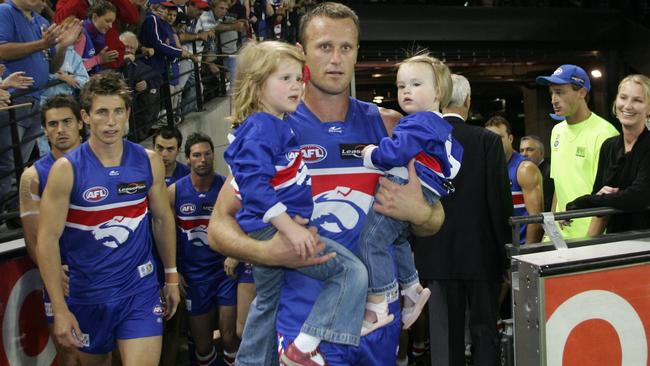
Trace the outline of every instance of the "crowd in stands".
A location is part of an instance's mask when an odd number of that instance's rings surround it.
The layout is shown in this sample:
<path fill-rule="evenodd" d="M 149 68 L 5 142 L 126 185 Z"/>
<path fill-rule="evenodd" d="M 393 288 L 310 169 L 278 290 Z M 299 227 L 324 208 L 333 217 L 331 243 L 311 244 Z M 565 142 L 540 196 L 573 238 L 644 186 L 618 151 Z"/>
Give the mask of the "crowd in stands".
<path fill-rule="evenodd" d="M 281 38 L 295 43 L 298 18 L 313 1 L 185 0 L 153 1 L 133 0 L 54 0 L 10 0 L 0 5 L 0 107 L 11 107 L 12 113 L 4 112 L 0 118 L 0 203 L 9 211 L 17 209 L 12 187 L 23 168 L 32 160 L 50 151 L 39 122 L 39 106 L 52 96 L 62 93 L 78 97 L 80 90 L 92 75 L 108 70 L 116 70 L 123 76 L 132 92 L 133 110 L 129 138 L 140 142 L 161 126 L 179 122 L 185 114 L 198 110 L 203 100 L 225 95 L 229 88 L 229 79 L 234 67 L 234 55 L 248 39 Z M 18 126 L 18 141 L 12 139 L 11 124 Z M 19 162 L 13 149 L 21 149 Z"/>

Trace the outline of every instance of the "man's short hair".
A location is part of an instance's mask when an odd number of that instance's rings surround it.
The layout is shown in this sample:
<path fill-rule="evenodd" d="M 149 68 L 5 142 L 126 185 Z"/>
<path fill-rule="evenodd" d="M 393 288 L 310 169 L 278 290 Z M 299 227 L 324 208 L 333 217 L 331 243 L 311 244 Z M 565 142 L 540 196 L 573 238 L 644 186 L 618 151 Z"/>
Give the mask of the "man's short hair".
<path fill-rule="evenodd" d="M 191 148 L 192 146 L 199 143 L 209 143 L 212 152 L 214 152 L 214 145 L 212 139 L 207 135 L 199 132 L 195 132 L 188 136 L 184 149 L 185 151 L 186 158 L 190 158 Z"/>
<path fill-rule="evenodd" d="M 69 108 L 72 112 L 77 120 L 77 121 L 81 121 L 80 110 L 79 104 L 72 96 L 64 94 L 57 94 L 47 99 L 45 103 L 41 107 L 41 123 L 44 128 L 47 121 L 46 120 L 46 112 L 51 109 L 64 108 Z"/>
<path fill-rule="evenodd" d="M 118 96 L 124 101 L 126 109 L 130 109 L 132 101 L 131 94 L 126 83 L 117 72 L 110 70 L 93 75 L 86 84 L 81 88 L 80 99 L 81 108 L 89 114 L 91 110 L 93 101 L 96 96 Z"/>
<path fill-rule="evenodd" d="M 498 115 L 496 115 L 492 117 L 486 122 L 484 127 L 497 127 L 502 125 L 506 127 L 506 130 L 509 135 L 512 135 L 512 129 L 510 124 L 505 117 Z"/>
<path fill-rule="evenodd" d="M 177 147 L 179 151 L 182 145 L 183 137 L 182 133 L 178 128 L 174 127 L 164 126 L 155 132 L 152 138 L 152 142 L 155 146 L 158 135 L 164 139 L 170 139 L 175 138 L 177 142 Z"/>
<path fill-rule="evenodd" d="M 471 89 L 469 81 L 464 76 L 457 74 L 451 74 L 452 84 L 452 92 L 450 100 L 448 106 L 452 107 L 455 106 L 462 106 L 467 98 L 467 97 L 471 95 Z"/>
<path fill-rule="evenodd" d="M 524 141 L 529 141 L 527 140 L 533 141 L 536 143 L 537 147 L 540 152 L 542 156 L 544 156 L 545 150 L 544 144 L 539 136 L 535 135 L 526 135 L 520 139 L 520 143 Z"/>
<path fill-rule="evenodd" d="M 309 23 L 314 17 L 324 17 L 332 19 L 351 19 L 355 24 L 357 32 L 357 41 L 359 40 L 360 34 L 359 18 L 354 11 L 345 5 L 339 3 L 329 2 L 325 2 L 318 5 L 303 15 L 300 21 L 299 30 L 299 41 L 304 47 L 306 44 L 305 31 Z"/>

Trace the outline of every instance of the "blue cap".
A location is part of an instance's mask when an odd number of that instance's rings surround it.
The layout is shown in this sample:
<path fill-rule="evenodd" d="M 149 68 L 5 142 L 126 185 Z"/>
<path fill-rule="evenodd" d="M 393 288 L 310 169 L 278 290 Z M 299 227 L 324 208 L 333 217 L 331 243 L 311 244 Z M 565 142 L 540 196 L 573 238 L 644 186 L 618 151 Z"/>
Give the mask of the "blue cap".
<path fill-rule="evenodd" d="M 588 91 L 590 91 L 590 80 L 585 70 L 578 66 L 569 64 L 565 64 L 556 69 L 551 76 L 540 76 L 536 78 L 536 82 L 541 85 L 562 84 L 573 84 L 584 88 Z"/>

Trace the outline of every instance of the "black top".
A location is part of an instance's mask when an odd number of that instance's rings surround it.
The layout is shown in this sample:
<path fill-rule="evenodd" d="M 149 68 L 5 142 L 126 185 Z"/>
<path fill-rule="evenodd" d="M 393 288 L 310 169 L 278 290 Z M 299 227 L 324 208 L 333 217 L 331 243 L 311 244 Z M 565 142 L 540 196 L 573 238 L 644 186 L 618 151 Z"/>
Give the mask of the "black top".
<path fill-rule="evenodd" d="M 439 280 L 477 280 L 500 281 L 507 265 L 504 245 L 512 240 L 508 219 L 513 213 L 513 209 L 508 174 L 503 147 L 499 137 L 486 129 L 465 124 L 462 119 L 452 116 L 444 116 L 453 127 L 452 136 L 460 142 L 464 149 L 462 164 L 459 172 L 453 181 L 456 191 L 449 196 L 442 199 L 445 215 L 445 221 L 438 233 L 430 237 L 420 237 L 415 239 L 415 261 L 420 278 Z"/>
<path fill-rule="evenodd" d="M 603 144 L 600 151 L 599 164 L 592 194 L 582 196 L 567 205 L 567 209 L 575 209 L 599 207 L 610 207 L 633 212 L 624 214 L 611 216 L 606 229 L 611 233 L 632 230 L 650 229 L 650 211 L 641 212 L 650 205 L 650 132 L 645 128 L 631 150 L 626 154 L 622 135 L 609 138 Z M 604 186 L 619 188 L 617 193 L 599 195 L 595 194 Z"/>
<path fill-rule="evenodd" d="M 544 212 L 550 212 L 551 210 L 553 194 L 554 194 L 554 182 L 550 175 L 550 163 L 548 159 L 544 159 L 538 166 L 542 176 L 543 180 L 544 207 Z"/>

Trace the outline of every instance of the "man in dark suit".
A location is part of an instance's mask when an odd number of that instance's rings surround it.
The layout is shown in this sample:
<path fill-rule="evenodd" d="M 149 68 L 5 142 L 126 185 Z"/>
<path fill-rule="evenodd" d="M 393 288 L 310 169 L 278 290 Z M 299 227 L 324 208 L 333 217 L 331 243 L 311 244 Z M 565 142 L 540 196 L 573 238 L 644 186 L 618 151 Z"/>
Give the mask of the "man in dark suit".
<path fill-rule="evenodd" d="M 463 163 L 459 173 L 453 181 L 456 191 L 442 201 L 445 208 L 446 220 L 436 236 L 415 238 L 415 261 L 421 279 L 425 280 L 432 293 L 429 302 L 431 354 L 432 365 L 465 366 L 464 330 L 465 326 L 465 308 L 469 308 L 469 327 L 472 339 L 474 365 L 498 365 L 498 340 L 496 327 L 499 302 L 499 294 L 507 265 L 504 245 L 510 241 L 510 230 L 507 219 L 512 215 L 511 196 L 503 146 L 498 136 L 485 129 L 463 123 L 469 112 L 471 91 L 468 80 L 459 75 L 452 75 L 454 86 L 450 105 L 443 109 L 444 117 L 453 127 L 452 136 L 461 143 L 464 149 Z"/>
<path fill-rule="evenodd" d="M 536 164 L 542 174 L 543 181 L 544 203 L 544 212 L 550 212 L 554 191 L 554 184 L 553 180 L 550 176 L 550 160 L 545 159 L 545 149 L 542 140 L 537 135 L 528 135 L 521 138 L 520 143 L 520 154 Z"/>

